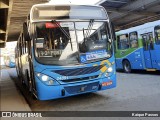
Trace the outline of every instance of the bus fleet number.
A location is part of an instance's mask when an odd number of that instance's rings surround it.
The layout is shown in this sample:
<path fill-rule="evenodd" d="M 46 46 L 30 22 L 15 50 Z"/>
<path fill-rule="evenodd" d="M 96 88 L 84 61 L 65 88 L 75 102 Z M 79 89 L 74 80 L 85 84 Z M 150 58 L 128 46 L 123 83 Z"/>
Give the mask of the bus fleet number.
<path fill-rule="evenodd" d="M 66 76 L 61 76 L 56 78 L 58 79 L 56 80 L 67 80 L 69 78 Z"/>

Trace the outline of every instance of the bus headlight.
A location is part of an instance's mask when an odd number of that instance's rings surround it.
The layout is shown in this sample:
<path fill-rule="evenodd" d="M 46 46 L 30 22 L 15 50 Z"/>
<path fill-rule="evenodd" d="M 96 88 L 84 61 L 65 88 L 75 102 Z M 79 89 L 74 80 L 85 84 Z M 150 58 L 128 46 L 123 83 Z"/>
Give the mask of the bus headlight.
<path fill-rule="evenodd" d="M 45 75 L 42 75 L 41 79 L 43 80 L 41 81 L 45 81 L 43 82 L 48 81 L 49 77 Z"/>
<path fill-rule="evenodd" d="M 113 68 L 111 67 L 109 67 L 107 71 L 108 72 L 110 73 L 113 72 Z"/>
<path fill-rule="evenodd" d="M 39 79 L 40 80 L 45 84 L 48 85 L 59 85 L 57 81 L 50 77 L 46 75 L 40 73 L 36 73 L 36 75 Z"/>

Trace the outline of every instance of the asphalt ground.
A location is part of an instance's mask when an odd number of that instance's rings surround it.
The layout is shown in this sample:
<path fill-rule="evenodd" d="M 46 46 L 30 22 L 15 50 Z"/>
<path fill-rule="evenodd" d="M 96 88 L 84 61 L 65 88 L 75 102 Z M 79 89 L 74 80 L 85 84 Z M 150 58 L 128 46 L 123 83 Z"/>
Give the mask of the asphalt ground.
<path fill-rule="evenodd" d="M 44 101 L 40 101 L 32 99 L 28 93 L 28 95 L 24 97 L 32 111 L 160 111 L 160 71 L 155 72 L 137 71 L 133 71 L 132 73 L 128 74 L 118 71 L 117 74 L 117 87 L 113 89 L 98 92 L 94 93 L 86 94 L 60 99 Z M 151 118 L 151 117 L 146 118 L 144 117 L 111 117 L 80 117 L 76 117 L 76 120 L 81 120 L 79 119 L 86 120 L 84 119 L 91 120 L 97 120 L 101 119 L 108 120 L 141 120 L 145 119 L 149 120 L 153 119 L 154 120 L 159 120 L 160 118 L 158 117 Z M 18 79 L 16 74 L 15 69 L 9 69 L 7 72 L 12 81 L 13 81 L 17 84 Z M 69 117 L 54 117 L 54 120 L 59 119 L 65 119 L 69 120 L 71 119 L 75 120 L 75 118 Z M 22 94 L 26 94 L 21 89 L 19 85 L 17 86 L 21 93 Z M 44 118 L 47 119 L 51 119 L 51 117 L 49 118 Z M 45 119 L 43 118 L 36 118 L 39 119 Z"/>

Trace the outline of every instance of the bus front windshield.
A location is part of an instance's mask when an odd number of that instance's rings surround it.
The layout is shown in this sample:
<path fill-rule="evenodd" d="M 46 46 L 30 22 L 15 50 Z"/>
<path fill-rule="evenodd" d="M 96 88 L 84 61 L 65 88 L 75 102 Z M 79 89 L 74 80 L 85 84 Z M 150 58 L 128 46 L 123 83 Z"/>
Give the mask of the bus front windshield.
<path fill-rule="evenodd" d="M 35 50 L 35 54 L 36 58 L 40 63 L 44 64 L 65 65 L 74 64 L 87 63 L 97 61 L 111 57 L 112 53 L 111 40 L 109 37 L 108 22 L 106 21 L 98 22 L 100 21 L 89 20 L 91 21 L 69 22 L 62 22 L 57 21 L 47 22 L 40 22 L 36 23 L 36 29 Z"/>

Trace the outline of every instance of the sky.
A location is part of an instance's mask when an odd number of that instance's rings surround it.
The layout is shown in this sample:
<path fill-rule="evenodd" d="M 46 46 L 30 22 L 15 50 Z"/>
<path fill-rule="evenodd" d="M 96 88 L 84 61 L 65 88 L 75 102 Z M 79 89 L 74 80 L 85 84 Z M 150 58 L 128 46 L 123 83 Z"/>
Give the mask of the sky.
<path fill-rule="evenodd" d="M 72 2 L 70 3 L 74 4 L 88 4 L 92 5 L 100 1 L 101 0 L 51 0 L 51 2 L 58 3 L 65 3 L 63 4 L 68 3 Z"/>

